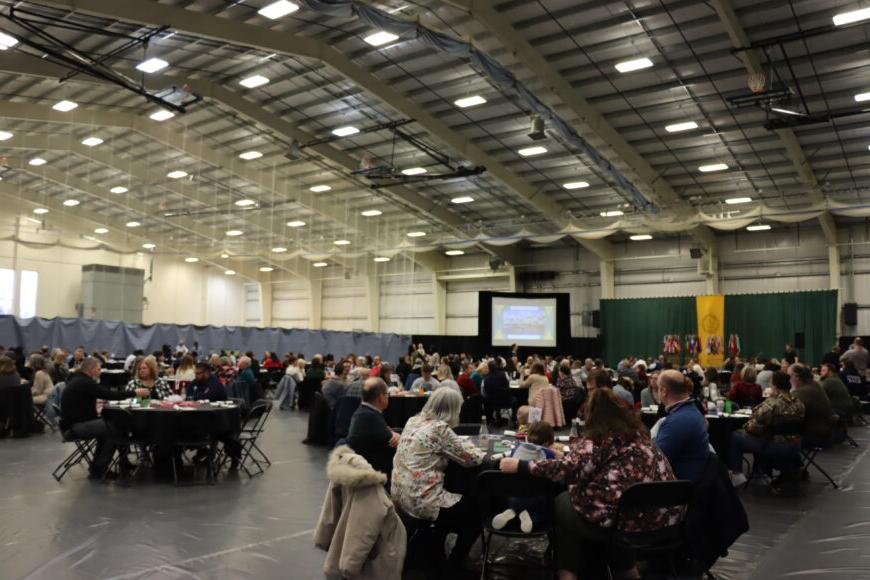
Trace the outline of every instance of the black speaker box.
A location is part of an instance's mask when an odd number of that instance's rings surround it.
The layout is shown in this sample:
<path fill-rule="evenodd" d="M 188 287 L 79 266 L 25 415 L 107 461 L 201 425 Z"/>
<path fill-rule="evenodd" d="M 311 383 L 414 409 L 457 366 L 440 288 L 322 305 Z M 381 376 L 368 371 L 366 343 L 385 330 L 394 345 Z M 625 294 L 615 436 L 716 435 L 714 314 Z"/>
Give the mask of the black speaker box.
<path fill-rule="evenodd" d="M 858 312 L 857 314 L 858 307 L 857 303 L 844 303 L 842 307 L 843 313 L 843 320 L 844 324 L 849 326 L 853 326 L 857 325 L 858 321 Z"/>

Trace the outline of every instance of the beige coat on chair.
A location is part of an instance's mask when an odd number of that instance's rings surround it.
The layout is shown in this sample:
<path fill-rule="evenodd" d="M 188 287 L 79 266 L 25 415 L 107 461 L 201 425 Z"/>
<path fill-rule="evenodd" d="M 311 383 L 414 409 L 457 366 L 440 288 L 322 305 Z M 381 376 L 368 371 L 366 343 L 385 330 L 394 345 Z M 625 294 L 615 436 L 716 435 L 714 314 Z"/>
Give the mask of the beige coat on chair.
<path fill-rule="evenodd" d="M 384 487 L 386 476 L 374 470 L 366 460 L 347 446 L 341 446 L 332 451 L 327 466 L 327 476 L 330 482 L 314 536 L 316 546 L 327 551 L 324 572 L 328 575 L 336 575 L 348 579 L 400 580 L 406 551 L 406 531 Z"/>

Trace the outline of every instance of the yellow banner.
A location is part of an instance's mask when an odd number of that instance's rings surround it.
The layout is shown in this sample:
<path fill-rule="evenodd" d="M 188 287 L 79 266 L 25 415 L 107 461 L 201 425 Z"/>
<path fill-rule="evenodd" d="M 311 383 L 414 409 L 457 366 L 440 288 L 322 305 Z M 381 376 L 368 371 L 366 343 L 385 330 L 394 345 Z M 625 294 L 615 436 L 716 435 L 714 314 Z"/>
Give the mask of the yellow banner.
<path fill-rule="evenodd" d="M 725 351 L 724 336 L 724 295 L 719 295 L 696 296 L 696 307 L 698 326 L 698 333 L 700 345 L 700 364 L 705 368 L 709 366 L 719 367 L 723 364 Z"/>

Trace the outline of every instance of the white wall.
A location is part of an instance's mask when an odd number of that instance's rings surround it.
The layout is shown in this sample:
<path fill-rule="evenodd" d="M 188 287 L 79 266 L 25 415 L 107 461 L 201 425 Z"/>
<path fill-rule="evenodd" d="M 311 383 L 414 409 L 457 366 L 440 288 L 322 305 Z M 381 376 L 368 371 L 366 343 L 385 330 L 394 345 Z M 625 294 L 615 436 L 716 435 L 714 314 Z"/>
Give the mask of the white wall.
<path fill-rule="evenodd" d="M 407 334 L 435 334 L 434 307 L 434 295 L 432 273 L 421 271 L 384 276 L 381 278 L 380 301 L 380 331 Z"/>

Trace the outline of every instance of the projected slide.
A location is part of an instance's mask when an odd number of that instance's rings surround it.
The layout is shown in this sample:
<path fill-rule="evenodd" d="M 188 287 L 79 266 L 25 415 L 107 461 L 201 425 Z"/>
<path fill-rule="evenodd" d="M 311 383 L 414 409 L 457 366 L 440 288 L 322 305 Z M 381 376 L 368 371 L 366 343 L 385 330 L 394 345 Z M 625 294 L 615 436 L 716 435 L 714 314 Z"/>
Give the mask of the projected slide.
<path fill-rule="evenodd" d="M 555 298 L 537 299 L 497 297 L 492 298 L 492 346 L 509 346 L 513 344 L 529 347 L 555 347 L 557 343 L 556 320 L 556 306 L 557 302 Z"/>

